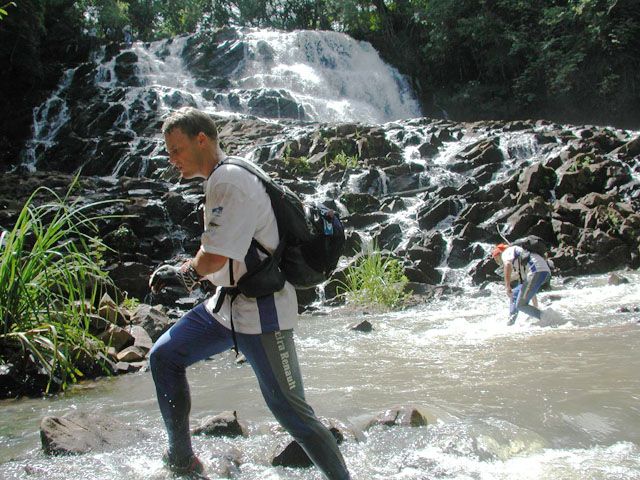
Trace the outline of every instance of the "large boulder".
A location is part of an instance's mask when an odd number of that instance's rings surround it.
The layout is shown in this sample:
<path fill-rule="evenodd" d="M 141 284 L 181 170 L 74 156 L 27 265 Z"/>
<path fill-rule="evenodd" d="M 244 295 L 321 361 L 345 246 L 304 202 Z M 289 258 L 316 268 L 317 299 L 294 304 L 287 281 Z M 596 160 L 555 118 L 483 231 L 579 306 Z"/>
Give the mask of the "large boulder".
<path fill-rule="evenodd" d="M 439 200 L 434 204 L 429 203 L 418 210 L 417 217 L 418 223 L 421 228 L 427 230 L 431 230 L 440 222 L 449 216 L 458 214 L 461 209 L 461 202 L 455 198 L 444 198 L 446 199 Z"/>
<path fill-rule="evenodd" d="M 42 447 L 45 453 L 49 455 L 81 454 L 91 452 L 102 452 L 122 448 L 136 443 L 148 437 L 149 433 L 142 429 L 130 426 L 112 417 L 102 414 L 93 414 L 82 412 L 73 412 L 62 417 L 54 417 L 48 416 L 43 418 L 40 425 L 40 432 Z"/>
<path fill-rule="evenodd" d="M 552 169 L 547 167 L 540 163 L 536 163 L 523 171 L 519 178 L 519 188 L 521 192 L 527 192 L 547 198 L 549 198 L 551 192 L 554 188 L 556 184 L 557 178 L 555 171 Z"/>
<path fill-rule="evenodd" d="M 147 332 L 151 339 L 155 342 L 174 322 L 165 314 L 161 308 L 157 308 L 146 304 L 141 304 L 133 313 L 131 317 L 131 323 L 134 325 L 139 325 Z"/>

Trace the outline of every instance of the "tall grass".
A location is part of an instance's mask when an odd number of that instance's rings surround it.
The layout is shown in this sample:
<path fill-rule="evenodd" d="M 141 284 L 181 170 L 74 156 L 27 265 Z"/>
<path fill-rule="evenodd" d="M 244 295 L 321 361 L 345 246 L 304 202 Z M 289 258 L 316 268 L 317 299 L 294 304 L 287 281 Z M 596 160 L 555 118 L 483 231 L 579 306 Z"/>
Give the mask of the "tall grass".
<path fill-rule="evenodd" d="M 374 246 L 366 252 L 353 264 L 347 268 L 345 280 L 338 290 L 344 295 L 348 301 L 359 305 L 388 309 L 402 307 L 409 296 L 404 290 L 408 282 L 401 264 L 399 260 L 385 255 Z"/>
<path fill-rule="evenodd" d="M 26 202 L 12 230 L 5 235 L 3 247 L 0 253 L 0 364 L 23 361 L 25 368 L 49 376 L 45 392 L 49 392 L 53 384 L 62 390 L 83 375 L 80 365 L 88 358 L 93 359 L 106 348 L 104 344 L 89 334 L 89 312 L 110 280 L 100 267 L 100 254 L 106 247 L 97 237 L 96 222 L 112 215 L 91 212 L 114 200 L 88 203 L 82 203 L 79 199 L 71 200 L 71 193 L 79 181 L 77 176 L 63 198 L 47 187 L 39 187 Z M 36 206 L 36 199 L 53 199 Z"/>

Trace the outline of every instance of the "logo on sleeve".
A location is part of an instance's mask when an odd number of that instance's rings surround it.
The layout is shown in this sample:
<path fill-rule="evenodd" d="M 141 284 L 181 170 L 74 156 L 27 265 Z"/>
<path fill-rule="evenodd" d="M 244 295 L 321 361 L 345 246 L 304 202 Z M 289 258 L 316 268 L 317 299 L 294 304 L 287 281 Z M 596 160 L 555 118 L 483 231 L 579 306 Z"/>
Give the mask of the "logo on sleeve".
<path fill-rule="evenodd" d="M 209 219 L 208 225 L 212 227 L 218 227 L 219 225 L 216 221 L 217 218 L 221 216 L 223 210 L 223 206 L 218 206 L 211 209 L 211 215 L 213 217 Z"/>

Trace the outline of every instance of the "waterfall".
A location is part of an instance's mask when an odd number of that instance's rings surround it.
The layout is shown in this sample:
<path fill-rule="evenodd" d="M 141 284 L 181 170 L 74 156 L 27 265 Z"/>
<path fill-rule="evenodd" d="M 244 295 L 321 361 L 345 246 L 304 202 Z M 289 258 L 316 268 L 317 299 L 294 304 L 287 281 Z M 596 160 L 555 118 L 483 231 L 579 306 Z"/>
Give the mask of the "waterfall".
<path fill-rule="evenodd" d="M 421 116 L 420 107 L 405 77 L 384 62 L 369 43 L 356 41 L 344 34 L 325 31 L 303 31 L 289 32 L 255 29 L 237 29 L 232 31 L 235 39 L 204 45 L 204 51 L 227 52 L 223 62 L 228 65 L 224 78 L 206 69 L 215 67 L 217 58 L 207 58 L 205 71 L 193 71 L 183 58 L 191 45 L 200 45 L 201 37 L 189 36 L 148 43 L 136 42 L 129 48 L 114 52 L 114 45 L 105 46 L 93 56 L 96 65 L 86 64 L 69 70 L 52 96 L 34 110 L 33 134 L 22 155 L 22 164 L 32 171 L 44 158 L 49 165 L 53 160 L 49 149 L 70 139 L 75 142 L 76 162 L 105 156 L 105 139 L 119 142 L 106 153 L 110 158 L 96 173 L 116 175 L 150 175 L 148 163 L 140 158 L 158 156 L 162 149 L 154 122 L 171 110 L 187 105 L 221 116 L 252 116 L 267 119 L 289 119 L 322 122 L 357 122 L 373 124 Z M 76 105 L 72 112 L 66 104 L 71 97 Z"/>
<path fill-rule="evenodd" d="M 61 129 L 69 120 L 69 108 L 62 92 L 64 92 L 70 84 L 73 77 L 74 69 L 68 69 L 64 74 L 62 79 L 58 87 L 47 100 L 33 110 L 32 138 L 27 143 L 21 155 L 21 163 L 29 171 L 35 171 L 38 151 L 47 149 L 54 145 L 58 134 Z"/>
<path fill-rule="evenodd" d="M 245 37 L 249 52 L 248 58 L 236 73 L 234 80 L 240 88 L 284 90 L 303 106 L 306 113 L 313 120 L 322 121 L 378 123 L 421 116 L 420 108 L 406 79 L 394 68 L 384 63 L 378 54 L 369 43 L 357 41 L 342 33 L 323 31 L 306 31 L 284 32 L 269 30 L 250 30 Z"/>

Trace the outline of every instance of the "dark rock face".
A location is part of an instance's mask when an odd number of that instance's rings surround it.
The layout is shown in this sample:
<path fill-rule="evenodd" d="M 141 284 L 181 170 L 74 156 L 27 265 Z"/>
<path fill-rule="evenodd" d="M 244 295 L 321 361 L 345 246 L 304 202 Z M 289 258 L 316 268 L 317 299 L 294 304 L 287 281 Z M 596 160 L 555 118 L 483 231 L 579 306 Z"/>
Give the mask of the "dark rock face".
<path fill-rule="evenodd" d="M 170 41 L 136 50 L 105 49 L 103 59 L 78 65 L 54 96 L 35 113 L 52 140 L 31 145 L 38 173 L 9 173 L 0 180 L 0 227 L 11 228 L 24 201 L 37 185 L 47 185 L 63 196 L 70 181 L 69 173 L 82 166 L 81 186 L 75 194 L 88 202 L 120 198 L 109 212 L 123 217 L 100 223 L 100 235 L 113 250 L 105 255 L 106 266 L 119 289 L 143 300 L 148 294 L 148 274 L 162 262 L 175 262 L 197 251 L 202 227 L 202 186 L 200 180 L 178 182 L 177 174 L 168 164 L 160 129 L 165 111 L 194 103 L 193 95 L 185 89 L 152 89 L 143 78 L 142 60 L 148 55 L 167 58 L 172 47 L 179 47 L 187 69 L 214 102 L 223 101 L 234 111 L 281 119 L 278 123 L 251 118 L 216 118 L 220 139 L 226 153 L 247 156 L 302 196 L 310 195 L 340 213 L 347 230 L 347 256 L 355 255 L 371 241 L 400 259 L 412 283 L 435 286 L 443 282 L 443 269 L 462 270 L 476 282 L 496 279 L 492 263 L 485 261 L 492 244 L 502 240 L 497 228 L 511 240 L 533 234 L 552 244 L 550 256 L 561 273 L 567 275 L 607 271 L 618 267 L 640 265 L 639 234 L 640 183 L 637 179 L 638 134 L 609 128 L 564 126 L 542 121 L 456 123 L 432 118 L 418 118 L 381 125 L 304 123 L 304 109 L 285 91 L 269 89 L 246 91 L 232 84 L 231 73 L 247 60 L 248 51 L 237 30 L 227 29 Z M 171 306 L 182 294 L 168 289 L 152 300 Z M 299 294 L 302 307 L 316 301 L 316 290 Z M 157 339 L 167 325 L 160 322 L 148 327 L 152 339 Z M 337 281 L 324 287 L 326 299 L 335 299 Z M 258 54 L 267 62 L 274 56 L 265 43 Z"/>
<path fill-rule="evenodd" d="M 386 196 L 384 185 L 417 185 L 400 179 L 412 174 L 414 167 L 391 156 L 384 162 L 379 155 L 388 148 L 371 150 L 374 157 L 358 158 L 358 165 L 345 169 L 327 161 L 299 170 L 292 171 L 283 153 L 295 151 L 299 158 L 308 157 L 313 151 L 331 159 L 328 151 L 338 145 L 345 148 L 358 138 L 377 139 L 381 127 L 331 126 L 316 125 L 294 140 L 287 138 L 287 124 L 266 124 L 260 121 L 219 119 L 220 137 L 228 152 L 236 154 L 263 141 L 275 142 L 280 147 L 267 150 L 255 149 L 256 161 L 302 194 L 314 192 L 323 183 L 326 190 L 325 203 L 341 212 L 347 231 L 347 255 L 353 255 L 362 249 L 363 235 L 402 258 L 410 281 L 435 285 L 443 281 L 439 266 L 467 270 L 476 283 L 496 278 L 492 262 L 482 261 L 492 244 L 501 240 L 495 228 L 498 223 L 511 239 L 534 234 L 552 244 L 550 255 L 560 273 L 567 275 L 600 272 L 640 263 L 639 245 L 640 217 L 637 213 L 640 190 L 634 181 L 624 148 L 603 153 L 603 146 L 580 137 L 556 136 L 555 144 L 566 144 L 557 157 L 523 167 L 517 173 L 511 166 L 512 160 L 496 152 L 497 141 L 478 141 L 454 156 L 454 161 L 441 167 L 431 166 L 431 176 L 458 170 L 460 161 L 468 162 L 471 167 L 497 164 L 496 177 L 484 188 L 466 173 L 453 173 L 461 176 L 457 184 L 428 186 L 425 193 L 419 189 L 404 196 Z M 166 157 L 147 162 L 148 168 L 155 169 L 154 177 L 120 177 L 114 182 L 95 177 L 83 177 L 82 195 L 89 201 L 107 198 L 122 198 L 122 202 L 113 206 L 113 212 L 133 216 L 101 225 L 103 238 L 116 252 L 108 268 L 118 287 L 139 298 L 148 295 L 148 276 L 158 263 L 196 252 L 202 227 L 200 207 L 203 192 L 199 181 L 185 182 L 176 186 L 155 175 L 166 175 Z M 39 184 L 49 185 L 62 194 L 69 181 L 68 176 L 39 172 L 31 175 L 7 175 L 1 200 L 4 208 L 0 217 L 3 226 L 10 227 L 24 198 Z M 396 219 L 411 207 L 415 213 L 414 221 L 419 233 L 407 239 L 407 226 Z M 480 123 L 466 126 L 469 132 L 500 135 L 494 124 Z M 158 299 L 170 305 L 180 294 L 168 291 Z M 314 302 L 316 292 L 310 291 L 301 297 L 301 306 Z M 408 124 L 395 126 L 406 137 L 411 128 Z M 578 183 L 567 183 L 573 175 L 584 175 Z M 438 121 L 423 119 L 424 125 L 438 125 Z M 612 177 L 626 182 L 621 186 L 610 181 Z M 598 151 L 598 155 L 586 156 L 584 150 Z M 547 130 L 545 136 L 556 135 L 554 130 Z M 388 164 L 383 173 L 377 166 Z M 631 139 L 622 145 L 635 145 Z M 600 138 L 595 127 L 593 138 Z M 325 294 L 333 289 L 327 285 Z M 397 133 L 386 138 L 402 136 Z"/>

